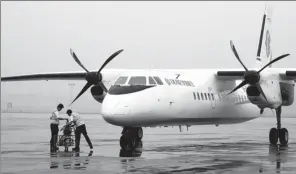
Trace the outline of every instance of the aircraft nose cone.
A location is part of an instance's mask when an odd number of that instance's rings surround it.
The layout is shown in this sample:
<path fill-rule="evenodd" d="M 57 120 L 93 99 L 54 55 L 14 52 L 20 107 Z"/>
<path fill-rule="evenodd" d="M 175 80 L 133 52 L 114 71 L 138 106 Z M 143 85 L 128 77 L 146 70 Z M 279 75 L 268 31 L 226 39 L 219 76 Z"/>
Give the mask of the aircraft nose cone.
<path fill-rule="evenodd" d="M 127 115 L 129 110 L 129 106 L 125 103 L 126 104 L 122 104 L 118 99 L 117 101 L 113 99 L 112 101 L 106 98 L 105 98 L 103 103 L 102 106 L 102 115 L 104 120 L 109 123 L 114 125 L 121 126 L 122 124 L 123 123 L 127 121 L 126 118 Z"/>

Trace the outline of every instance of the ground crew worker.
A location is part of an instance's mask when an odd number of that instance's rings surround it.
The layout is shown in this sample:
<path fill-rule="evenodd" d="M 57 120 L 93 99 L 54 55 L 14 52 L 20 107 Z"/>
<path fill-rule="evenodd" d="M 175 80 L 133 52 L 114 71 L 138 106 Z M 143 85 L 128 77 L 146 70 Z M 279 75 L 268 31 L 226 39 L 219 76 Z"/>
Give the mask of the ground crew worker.
<path fill-rule="evenodd" d="M 59 149 L 58 148 L 56 145 L 57 144 L 59 128 L 58 129 L 59 121 L 60 120 L 67 120 L 67 118 L 60 118 L 60 114 L 59 112 L 64 108 L 63 104 L 60 103 L 57 107 L 57 109 L 56 109 L 52 112 L 52 116 L 50 118 L 51 122 L 50 126 L 51 130 L 51 134 L 50 147 L 50 151 L 53 152 Z"/>
<path fill-rule="evenodd" d="M 75 131 L 75 148 L 72 149 L 75 151 L 79 151 L 80 149 L 79 145 L 80 145 L 81 132 L 83 134 L 91 150 L 93 149 L 92 143 L 91 142 L 87 134 L 85 123 L 82 120 L 78 113 L 73 113 L 71 109 L 68 109 L 67 112 L 70 118 L 70 120 L 68 124 L 74 123 L 76 128 Z"/>

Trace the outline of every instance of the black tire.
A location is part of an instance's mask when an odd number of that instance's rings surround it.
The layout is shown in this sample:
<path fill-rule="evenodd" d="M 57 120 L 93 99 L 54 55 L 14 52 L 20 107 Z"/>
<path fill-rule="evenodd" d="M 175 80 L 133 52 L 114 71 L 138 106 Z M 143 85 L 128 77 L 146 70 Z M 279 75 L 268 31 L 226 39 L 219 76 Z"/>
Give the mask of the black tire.
<path fill-rule="evenodd" d="M 275 145 L 277 145 L 278 139 L 279 138 L 278 131 L 276 128 L 271 128 L 269 135 L 269 138 L 270 144 Z"/>
<path fill-rule="evenodd" d="M 141 140 L 143 137 L 143 129 L 141 127 L 137 129 L 137 140 Z"/>
<path fill-rule="evenodd" d="M 287 144 L 289 139 L 288 130 L 286 128 L 282 128 L 281 130 L 280 128 L 279 134 L 279 138 L 281 146 L 282 145 L 286 145 Z"/>
<path fill-rule="evenodd" d="M 136 139 L 134 138 L 130 138 L 122 135 L 120 139 L 120 147 L 125 150 L 130 150 L 135 148 L 136 146 Z"/>
<path fill-rule="evenodd" d="M 121 149 L 120 152 L 119 156 L 122 157 L 135 157 L 136 155 L 136 154 L 135 150 L 127 150 Z"/>
<path fill-rule="evenodd" d="M 120 138 L 120 146 L 122 149 L 126 149 L 126 138 L 122 135 Z"/>
<path fill-rule="evenodd" d="M 136 146 L 136 148 L 143 148 L 143 143 L 140 139 L 140 141 L 137 141 Z"/>

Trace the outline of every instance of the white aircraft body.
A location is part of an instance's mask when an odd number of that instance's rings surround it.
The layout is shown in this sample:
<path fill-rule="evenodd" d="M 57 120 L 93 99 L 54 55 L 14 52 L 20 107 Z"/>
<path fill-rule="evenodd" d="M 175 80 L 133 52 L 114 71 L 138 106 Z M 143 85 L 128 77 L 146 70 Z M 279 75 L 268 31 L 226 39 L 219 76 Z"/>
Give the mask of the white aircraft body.
<path fill-rule="evenodd" d="M 120 144 L 123 149 L 134 148 L 137 141 L 141 140 L 143 136 L 143 132 L 142 127 L 169 126 L 178 126 L 234 124 L 240 123 L 254 119 L 266 114 L 266 109 L 274 109 L 276 113 L 277 128 L 271 128 L 269 138 L 271 144 L 277 144 L 278 140 L 282 144 L 288 144 L 288 133 L 287 129 L 281 127 L 281 112 L 282 106 L 289 106 L 293 104 L 294 100 L 294 85 L 296 77 L 296 69 L 271 68 L 271 64 L 289 55 L 290 54 L 286 54 L 273 59 L 271 49 L 271 13 L 268 7 L 264 14 L 258 47 L 257 57 L 253 59 L 258 67 L 251 70 L 244 66 L 232 42 L 230 44 L 232 50 L 244 69 L 200 69 L 196 70 L 186 69 L 149 69 L 145 70 L 125 69 L 103 69 L 107 64 L 123 50 L 120 50 L 111 55 L 98 71 L 88 71 L 79 60 L 71 49 L 71 54 L 74 59 L 86 72 L 75 72 L 47 73 L 23 75 L 7 77 L 2 77 L 1 81 L 51 80 L 86 80 L 87 84 L 78 95 L 73 102 L 83 94 L 87 89 L 91 87 L 91 93 L 95 100 L 102 104 L 102 114 L 105 121 L 111 124 L 123 127 L 122 135 L 120 139 Z M 113 82 L 109 89 L 106 86 L 106 82 Z"/>

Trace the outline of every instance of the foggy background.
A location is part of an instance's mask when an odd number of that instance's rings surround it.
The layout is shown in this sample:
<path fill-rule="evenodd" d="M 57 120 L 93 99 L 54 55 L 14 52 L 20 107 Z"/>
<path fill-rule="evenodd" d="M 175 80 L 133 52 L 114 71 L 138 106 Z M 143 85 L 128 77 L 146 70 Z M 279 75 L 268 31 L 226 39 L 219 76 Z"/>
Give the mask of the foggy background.
<path fill-rule="evenodd" d="M 1 2 L 1 76 L 9 76 L 44 72 L 83 71 L 75 62 L 71 56 L 69 49 L 72 48 L 88 70 L 98 70 L 107 57 L 119 49 L 125 50 L 104 68 L 180 68 L 184 69 L 205 68 L 214 68 L 218 69 L 231 68 L 241 68 L 230 48 L 229 41 L 232 39 L 242 60 L 250 68 L 255 62 L 264 8 L 267 3 L 273 6 L 272 33 L 271 39 L 273 56 L 275 57 L 287 53 L 291 55 L 273 65 L 273 67 L 284 68 L 296 68 L 296 2 L 186 2 L 157 2 L 153 1 L 145 2 L 53 2 Z M 67 107 L 70 103 L 70 99 L 76 97 L 86 82 L 82 81 L 28 81 L 26 82 L 11 82 L 1 83 L 1 109 L 6 109 L 8 103 L 12 103 L 12 109 L 32 112 L 51 112 L 60 101 Z M 80 112 L 100 113 L 100 105 L 92 97 L 89 90 L 73 104 L 72 108 Z M 296 107 L 294 103 L 293 107 L 283 109 L 283 113 L 288 110 L 293 111 Z M 69 83 L 75 83 L 71 91 Z"/>

